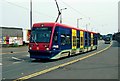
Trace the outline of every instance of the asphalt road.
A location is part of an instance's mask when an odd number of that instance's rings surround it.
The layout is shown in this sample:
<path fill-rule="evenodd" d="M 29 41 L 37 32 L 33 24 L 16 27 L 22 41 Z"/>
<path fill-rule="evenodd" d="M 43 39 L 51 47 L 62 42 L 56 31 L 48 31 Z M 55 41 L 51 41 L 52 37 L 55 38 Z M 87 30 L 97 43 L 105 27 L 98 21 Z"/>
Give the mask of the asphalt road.
<path fill-rule="evenodd" d="M 113 42 L 113 45 L 107 50 L 103 52 L 93 56 L 77 62 L 70 65 L 65 66 L 52 71 L 41 75 L 39 76 L 31 77 L 31 79 L 118 79 L 118 44 L 117 42 Z M 15 79 L 38 72 L 42 71 L 46 69 L 48 69 L 52 67 L 57 66 L 61 64 L 66 63 L 73 60 L 84 57 L 85 56 L 94 53 L 103 49 L 110 45 L 108 44 L 103 44 L 105 43 L 101 41 L 99 44 L 98 48 L 99 49 L 94 51 L 80 55 L 73 56 L 68 58 L 64 58 L 59 60 L 53 61 L 39 61 L 31 60 L 29 57 L 29 53 L 27 52 L 28 48 L 27 47 L 11 48 L 3 48 L 2 51 L 3 52 L 2 57 L 2 62 L 0 66 L 2 66 L 2 78 L 5 79 Z M 13 51 L 13 53 L 10 52 Z"/>
<path fill-rule="evenodd" d="M 75 63 L 71 65 L 66 66 L 50 72 L 33 78 L 31 79 L 118 79 L 118 48 L 116 43 L 114 41 L 114 43 L 111 48 L 106 51 L 103 52 L 99 54 L 92 57 L 90 57 L 81 61 Z"/>

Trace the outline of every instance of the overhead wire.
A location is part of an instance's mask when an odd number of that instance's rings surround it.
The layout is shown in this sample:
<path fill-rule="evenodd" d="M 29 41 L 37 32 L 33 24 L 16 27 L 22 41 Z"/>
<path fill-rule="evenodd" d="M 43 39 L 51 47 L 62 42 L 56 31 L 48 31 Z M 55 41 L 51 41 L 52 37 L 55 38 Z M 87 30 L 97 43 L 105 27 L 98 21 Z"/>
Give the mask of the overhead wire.
<path fill-rule="evenodd" d="M 70 8 L 74 11 L 82 16 L 84 17 L 82 18 L 88 19 L 88 24 L 85 25 L 90 25 L 92 21 L 93 22 L 97 22 L 95 21 L 91 18 L 91 17 L 86 15 L 82 13 L 78 10 L 74 8 L 73 7 L 62 0 L 60 0 L 61 2 Z"/>
<path fill-rule="evenodd" d="M 90 21 L 94 21 L 90 19 L 92 18 L 91 17 L 86 15 L 82 13 L 78 10 L 74 8 L 73 7 L 62 0 L 60 0 L 61 2 L 72 9 L 72 10 L 81 15 L 85 18 L 89 20 Z"/>
<path fill-rule="evenodd" d="M 29 8 L 24 7 L 11 2 L 4 0 L 6 2 L 9 4 L 10 4 L 23 9 L 25 10 L 29 10 Z M 34 12 L 38 14 L 43 15 L 50 18 L 54 18 L 56 17 L 51 17 L 51 16 L 44 13 L 38 12 L 40 11 L 33 10 Z"/>
<path fill-rule="evenodd" d="M 62 0 L 60 0 L 61 2 L 70 8 L 74 11 L 84 17 L 81 18 L 88 20 L 89 22 L 88 23 L 92 22 L 91 21 L 91 19 L 88 15 L 87 17 L 86 15 L 82 13 L 78 10 L 74 8 L 73 7 Z"/>
<path fill-rule="evenodd" d="M 71 6 L 71 5 L 68 4 L 62 0 L 60 0 L 61 2 L 65 4 L 65 5 L 69 7 L 76 12 L 81 15 L 85 17 L 85 18 L 89 18 L 89 17 L 79 11 Z"/>
<path fill-rule="evenodd" d="M 85 18 L 89 20 L 90 22 L 91 20 L 91 18 L 82 13 L 76 9 L 74 8 L 73 7 L 62 0 L 60 0 L 62 3 L 69 7 L 77 13 L 81 15 Z M 3 1 L 8 2 L 6 3 L 10 4 L 23 9 L 25 10 L 29 10 L 29 8 L 24 7 L 14 3 L 10 2 L 6 0 Z M 55 20 L 55 17 L 51 17 L 51 16 L 44 13 L 38 12 L 40 11 L 32 10 L 36 13 L 50 18 L 54 18 Z"/>

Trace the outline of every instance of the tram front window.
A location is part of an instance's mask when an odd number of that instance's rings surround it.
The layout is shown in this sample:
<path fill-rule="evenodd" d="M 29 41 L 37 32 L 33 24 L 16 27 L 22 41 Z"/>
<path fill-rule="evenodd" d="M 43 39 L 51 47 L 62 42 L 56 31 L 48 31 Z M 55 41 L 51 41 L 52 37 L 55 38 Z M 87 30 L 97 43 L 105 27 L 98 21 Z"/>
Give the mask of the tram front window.
<path fill-rule="evenodd" d="M 30 42 L 42 42 L 46 43 L 50 42 L 50 38 L 52 30 L 52 28 L 50 27 L 43 27 L 41 28 L 33 28 L 31 34 Z"/>

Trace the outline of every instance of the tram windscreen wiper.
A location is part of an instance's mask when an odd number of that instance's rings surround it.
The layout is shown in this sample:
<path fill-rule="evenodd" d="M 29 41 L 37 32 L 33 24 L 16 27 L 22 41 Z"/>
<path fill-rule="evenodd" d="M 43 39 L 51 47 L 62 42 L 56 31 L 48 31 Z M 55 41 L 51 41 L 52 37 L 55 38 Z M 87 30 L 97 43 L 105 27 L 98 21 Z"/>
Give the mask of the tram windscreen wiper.
<path fill-rule="evenodd" d="M 36 45 L 38 45 L 38 44 L 33 37 L 32 35 L 32 41 L 35 42 Z"/>

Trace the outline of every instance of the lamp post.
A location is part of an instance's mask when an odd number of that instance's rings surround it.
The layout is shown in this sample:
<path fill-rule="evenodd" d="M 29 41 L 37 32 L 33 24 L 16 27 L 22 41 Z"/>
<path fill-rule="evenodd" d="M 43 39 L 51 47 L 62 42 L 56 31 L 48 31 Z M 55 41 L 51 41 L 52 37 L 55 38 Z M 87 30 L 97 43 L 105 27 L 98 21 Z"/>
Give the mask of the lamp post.
<path fill-rule="evenodd" d="M 86 24 L 86 31 L 88 28 L 88 24 Z"/>
<path fill-rule="evenodd" d="M 93 28 L 91 28 L 91 31 L 93 31 Z"/>
<path fill-rule="evenodd" d="M 82 18 L 78 18 L 77 21 L 77 28 L 79 28 L 79 20 L 82 20 Z"/>
<path fill-rule="evenodd" d="M 30 27 L 32 30 L 32 0 L 30 0 Z"/>
<path fill-rule="evenodd" d="M 60 23 L 62 23 L 62 10 L 66 10 L 68 8 L 62 8 L 64 9 L 60 9 L 61 14 L 60 17 Z"/>

